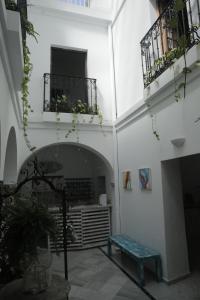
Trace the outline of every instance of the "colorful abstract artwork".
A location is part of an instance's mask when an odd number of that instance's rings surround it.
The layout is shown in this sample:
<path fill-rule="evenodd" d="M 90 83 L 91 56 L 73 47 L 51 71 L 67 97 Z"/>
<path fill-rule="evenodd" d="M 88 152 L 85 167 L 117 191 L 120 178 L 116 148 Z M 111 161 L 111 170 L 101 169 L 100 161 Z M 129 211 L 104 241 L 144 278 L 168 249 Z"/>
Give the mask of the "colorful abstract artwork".
<path fill-rule="evenodd" d="M 123 180 L 123 188 L 127 190 L 131 190 L 131 172 L 129 171 L 124 171 L 122 172 Z"/>
<path fill-rule="evenodd" d="M 143 169 L 139 169 L 139 181 L 141 190 L 150 190 L 152 189 L 151 178 L 151 169 L 149 168 L 141 168 Z"/>

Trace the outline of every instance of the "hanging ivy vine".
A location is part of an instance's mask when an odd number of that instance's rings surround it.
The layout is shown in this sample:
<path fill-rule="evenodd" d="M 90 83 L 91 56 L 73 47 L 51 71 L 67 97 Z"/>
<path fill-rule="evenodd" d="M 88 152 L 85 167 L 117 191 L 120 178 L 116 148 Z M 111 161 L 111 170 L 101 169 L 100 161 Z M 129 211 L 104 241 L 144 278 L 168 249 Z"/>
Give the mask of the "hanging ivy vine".
<path fill-rule="evenodd" d="M 30 59 L 30 51 L 27 45 L 26 40 L 26 34 L 33 37 L 36 41 L 37 43 L 37 38 L 38 34 L 35 30 L 33 25 L 27 18 L 27 9 L 26 5 L 24 6 L 18 6 L 15 2 L 14 0 L 5 0 L 6 9 L 14 11 L 18 11 L 20 12 L 21 20 L 22 32 L 23 44 L 24 66 L 23 72 L 24 72 L 21 88 L 22 98 L 21 96 L 22 102 L 22 109 L 23 131 L 26 144 L 30 151 L 34 151 L 36 147 L 31 145 L 31 143 L 28 137 L 27 131 L 28 127 L 29 112 L 32 111 L 29 102 L 29 85 L 31 74 L 33 67 L 33 66 Z"/>
<path fill-rule="evenodd" d="M 175 0 L 173 6 L 174 14 L 165 26 L 173 31 L 173 29 L 180 36 L 176 39 L 176 47 L 168 51 L 163 55 L 156 60 L 155 60 L 153 68 L 149 72 L 147 77 L 149 81 L 145 84 L 149 84 L 154 80 L 152 73 L 156 69 L 161 67 L 166 64 L 170 65 L 171 63 L 173 69 L 174 75 L 173 82 L 174 80 L 174 97 L 176 102 L 178 102 L 186 97 L 187 75 L 193 71 L 187 66 L 187 59 L 186 55 L 191 46 L 196 44 L 196 45 L 200 43 L 200 37 L 198 33 L 198 29 L 200 28 L 200 25 L 191 25 L 191 28 L 187 31 L 184 24 L 182 30 L 184 31 L 180 35 L 178 33 L 177 31 L 180 26 L 180 21 L 178 16 L 181 14 L 183 18 L 183 11 L 186 7 L 186 0 Z M 180 78 L 176 79 L 176 74 L 174 64 L 180 57 L 183 57 L 184 65 L 182 71 L 183 77 L 180 82 Z M 158 140 L 160 139 L 157 131 L 155 128 L 155 115 L 150 112 L 152 121 L 152 129 L 153 133 Z M 148 75 L 152 75 L 152 77 Z"/>
<path fill-rule="evenodd" d="M 23 42 L 24 63 L 24 74 L 21 86 L 23 113 L 23 117 L 22 115 L 23 121 L 23 128 L 24 136 L 26 144 L 30 151 L 35 151 L 36 147 L 32 145 L 28 137 L 27 131 L 28 127 L 29 114 L 32 110 L 30 105 L 29 102 L 29 84 L 33 67 L 30 57 L 30 51 L 28 45 L 27 47 L 26 39 L 24 39 Z M 29 21 L 28 20 L 24 11 L 22 9 L 21 14 L 22 25 L 26 33 L 27 34 L 35 39 L 36 42 L 38 42 L 37 38 L 38 34 L 34 29 L 34 28 L 33 24 Z"/>
<path fill-rule="evenodd" d="M 60 113 L 64 108 L 64 112 L 65 111 L 67 107 L 72 115 L 72 117 L 71 128 L 67 130 L 66 135 L 65 133 L 65 138 L 68 138 L 71 134 L 75 133 L 77 142 L 79 142 L 79 133 L 78 124 L 80 123 L 80 119 L 81 117 L 83 123 L 86 123 L 85 115 L 90 115 L 90 117 L 88 121 L 88 124 L 92 124 L 94 120 L 95 116 L 97 116 L 99 121 L 99 125 L 102 130 L 103 130 L 103 115 L 98 105 L 90 106 L 85 102 L 79 99 L 73 105 L 69 105 L 68 100 L 66 95 L 61 95 L 63 96 L 57 96 L 56 98 L 52 98 L 52 102 L 54 103 L 55 112 L 56 116 L 57 130 L 57 139 L 59 135 L 58 131 L 60 120 Z"/>

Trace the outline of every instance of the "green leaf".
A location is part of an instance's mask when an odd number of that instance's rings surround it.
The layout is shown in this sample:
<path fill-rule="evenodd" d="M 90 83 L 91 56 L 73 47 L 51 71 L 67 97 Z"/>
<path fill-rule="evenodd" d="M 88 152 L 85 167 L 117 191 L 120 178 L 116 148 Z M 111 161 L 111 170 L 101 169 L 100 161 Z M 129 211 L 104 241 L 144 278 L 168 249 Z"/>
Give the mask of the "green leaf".
<path fill-rule="evenodd" d="M 185 5 L 184 1 L 182 0 L 175 0 L 174 8 L 175 8 L 177 12 L 182 11 L 184 9 Z"/>
<path fill-rule="evenodd" d="M 181 50 L 186 50 L 188 43 L 188 37 L 187 39 L 186 35 L 183 35 L 179 37 L 177 41 L 179 48 L 183 49 Z"/>
<path fill-rule="evenodd" d="M 173 17 L 169 20 L 168 25 L 168 26 L 172 28 L 172 29 L 176 29 L 178 25 L 177 17 Z"/>

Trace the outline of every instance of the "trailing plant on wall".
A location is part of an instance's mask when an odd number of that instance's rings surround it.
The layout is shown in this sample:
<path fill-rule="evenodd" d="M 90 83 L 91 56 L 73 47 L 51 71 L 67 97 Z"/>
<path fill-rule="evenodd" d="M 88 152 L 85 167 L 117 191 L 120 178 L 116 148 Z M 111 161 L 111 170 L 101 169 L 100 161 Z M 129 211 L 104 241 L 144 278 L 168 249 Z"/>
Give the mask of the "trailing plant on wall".
<path fill-rule="evenodd" d="M 30 59 L 30 51 L 27 45 L 26 40 L 26 34 L 33 37 L 36 41 L 37 43 L 37 38 L 38 34 L 35 30 L 33 25 L 27 18 L 26 7 L 18 7 L 14 0 L 5 0 L 5 4 L 7 9 L 15 11 L 20 11 L 22 31 L 26 32 L 23 36 L 23 44 L 24 66 L 24 74 L 21 86 L 22 100 L 22 109 L 23 129 L 25 141 L 27 146 L 30 150 L 31 151 L 35 150 L 36 147 L 32 146 L 27 133 L 28 126 L 29 112 L 31 111 L 31 107 L 29 103 L 29 85 L 31 74 L 33 67 L 33 66 Z"/>
<path fill-rule="evenodd" d="M 184 23 L 182 30 L 183 30 L 182 34 L 180 34 L 176 40 L 177 46 L 167 52 L 160 58 L 154 63 L 158 64 L 166 61 L 173 63 L 183 56 L 184 62 L 184 66 L 182 70 L 183 76 L 184 74 L 183 80 L 178 85 L 175 80 L 175 75 L 174 73 L 175 89 L 175 100 L 178 101 L 181 99 L 181 94 L 180 92 L 182 88 L 183 90 L 183 97 L 184 99 L 186 95 L 187 75 L 189 73 L 191 73 L 191 69 L 187 67 L 186 55 L 188 51 L 191 47 L 191 45 L 195 44 L 199 44 L 200 40 L 200 37 L 198 33 L 198 29 L 200 28 L 200 24 L 192 24 L 189 30 L 186 29 Z M 178 16 L 181 14 L 183 19 L 183 12 L 186 6 L 186 1 L 184 0 L 175 0 L 174 2 L 173 9 L 176 13 L 171 18 L 166 25 L 167 26 L 173 31 L 173 29 L 176 33 L 177 31 L 180 26 L 180 20 Z"/>
<path fill-rule="evenodd" d="M 30 79 L 32 68 L 33 67 L 30 61 L 30 53 L 29 49 L 25 43 L 23 48 L 24 52 L 24 75 L 21 87 L 22 87 L 22 91 L 21 89 L 22 94 L 22 98 L 23 114 L 23 127 L 24 137 L 27 145 L 30 150 L 32 151 L 36 148 L 34 146 L 33 148 L 28 138 L 27 130 L 28 126 L 28 122 L 29 112 L 31 109 L 28 98 L 29 94 L 29 87 L 28 87 Z"/>
<path fill-rule="evenodd" d="M 26 40 L 23 41 L 24 62 L 24 75 L 21 87 L 22 87 L 22 93 L 23 113 L 23 125 L 24 137 L 27 145 L 30 151 L 34 151 L 36 147 L 32 146 L 28 137 L 27 131 L 28 127 L 29 112 L 32 111 L 30 106 L 28 96 L 29 98 L 29 85 L 31 74 L 33 67 L 33 66 L 30 59 L 30 51 L 28 46 L 27 45 Z M 26 15 L 25 15 L 22 10 L 22 23 L 24 27 L 26 34 L 34 38 L 36 42 L 38 42 L 37 38 L 38 34 L 35 30 L 33 24 L 29 21 L 27 19 Z"/>
<path fill-rule="evenodd" d="M 180 22 L 180 16 L 184 19 L 184 9 L 186 10 L 186 0 L 174 0 L 173 6 L 170 10 L 174 12 L 170 17 L 167 23 L 164 25 L 163 29 L 170 28 L 171 32 L 175 32 L 178 37 L 176 39 L 176 47 L 168 51 L 163 55 L 154 61 L 154 65 L 148 72 L 145 77 L 147 81 L 145 84 L 147 85 L 157 78 L 156 72 L 164 66 L 168 66 L 173 68 L 174 78 L 174 96 L 176 103 L 180 100 L 185 98 L 186 94 L 187 80 L 187 75 L 193 71 L 187 66 L 187 60 L 186 56 L 189 49 L 194 45 L 200 44 L 200 37 L 198 33 L 200 26 L 199 24 L 190 25 L 190 28 L 186 28 L 183 20 L 181 25 Z M 182 56 L 184 61 L 184 66 L 181 71 L 183 77 L 177 77 L 176 70 L 173 64 Z M 150 111 L 152 122 L 152 127 L 153 133 L 159 141 L 159 135 L 155 127 L 155 115 Z M 180 26 L 182 31 L 180 34 Z"/>
<path fill-rule="evenodd" d="M 77 141 L 79 141 L 78 126 L 79 120 L 82 116 L 82 122 L 87 122 L 83 115 L 89 114 L 90 116 L 88 123 L 92 124 L 96 115 L 99 120 L 99 124 L 102 130 L 103 119 L 103 115 L 98 105 L 89 106 L 87 103 L 79 99 L 72 105 L 67 105 L 69 104 L 66 96 L 62 95 L 52 99 L 51 105 L 53 106 L 56 113 L 56 131 L 57 139 L 59 139 L 59 134 L 60 126 L 59 128 L 60 118 L 59 111 L 63 111 L 61 107 L 64 107 L 66 112 L 67 112 L 66 108 L 69 106 L 69 109 L 72 114 L 72 119 L 71 128 L 67 132 L 65 136 L 67 138 L 70 134 L 75 133 Z M 26 38 L 24 38 L 23 41 L 24 63 L 24 75 L 21 87 L 22 97 L 23 117 L 23 128 L 24 136 L 26 144 L 30 151 L 34 151 L 36 148 L 31 143 L 28 137 L 28 132 L 27 134 L 28 126 L 29 114 L 32 110 L 29 101 L 29 84 L 33 67 L 30 57 L 30 51 L 28 45 L 27 47 Z M 36 42 L 38 42 L 37 38 L 38 34 L 35 30 L 33 24 L 27 19 L 26 8 L 22 7 L 20 9 L 22 26 L 25 33 L 34 38 Z M 14 0 L 5 0 L 6 5 L 7 9 L 15 10 L 19 10 Z"/>
<path fill-rule="evenodd" d="M 103 120 L 103 115 L 98 105 L 89 106 L 87 103 L 79 99 L 73 105 L 69 105 L 68 100 L 66 95 L 61 95 L 63 96 L 57 96 L 57 99 L 53 98 L 53 103 L 55 103 L 54 107 L 55 109 L 56 114 L 57 130 L 57 138 L 59 138 L 59 127 L 58 125 L 60 121 L 60 110 L 61 112 L 64 107 L 66 112 L 67 107 L 72 114 L 72 120 L 71 127 L 64 136 L 67 138 L 73 133 L 75 133 L 77 142 L 79 142 L 79 134 L 78 129 L 79 119 L 82 118 L 83 123 L 86 123 L 85 115 L 87 114 L 91 116 L 90 117 L 88 121 L 89 124 L 92 124 L 94 120 L 95 116 L 97 116 L 99 121 L 99 125 L 102 130 Z"/>

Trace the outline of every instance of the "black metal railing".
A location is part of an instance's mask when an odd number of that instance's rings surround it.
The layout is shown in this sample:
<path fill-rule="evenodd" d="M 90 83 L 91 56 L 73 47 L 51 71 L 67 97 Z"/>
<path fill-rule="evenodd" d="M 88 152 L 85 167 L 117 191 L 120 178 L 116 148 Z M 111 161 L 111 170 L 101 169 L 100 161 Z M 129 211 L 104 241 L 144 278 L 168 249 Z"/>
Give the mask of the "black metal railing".
<path fill-rule="evenodd" d="M 156 21 L 141 41 L 141 50 L 143 74 L 144 86 L 145 88 L 152 82 L 170 66 L 173 64 L 175 58 L 179 57 L 184 54 L 183 49 L 189 50 L 194 44 L 200 43 L 200 5 L 199 0 L 172 0 Z"/>
<path fill-rule="evenodd" d="M 5 0 L 5 5 L 8 10 L 18 11 L 20 13 L 21 21 L 22 38 L 24 42 L 26 39 L 26 35 L 25 22 L 27 19 L 27 0 Z"/>
<path fill-rule="evenodd" d="M 44 103 L 43 110 L 46 112 L 62 112 L 71 113 L 73 112 L 85 114 L 97 114 L 97 96 L 96 79 L 88 78 L 75 77 L 71 77 L 64 75 L 60 75 L 45 73 L 44 76 Z"/>

